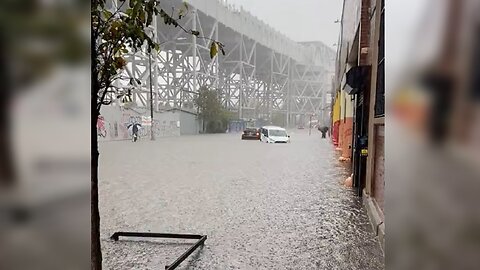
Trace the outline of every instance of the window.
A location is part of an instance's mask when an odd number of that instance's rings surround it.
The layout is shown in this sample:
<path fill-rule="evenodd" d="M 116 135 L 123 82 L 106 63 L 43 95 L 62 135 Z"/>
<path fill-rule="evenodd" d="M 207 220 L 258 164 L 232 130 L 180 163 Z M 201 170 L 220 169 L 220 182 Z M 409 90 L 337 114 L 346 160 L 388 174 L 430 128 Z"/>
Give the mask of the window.
<path fill-rule="evenodd" d="M 384 27 L 385 21 L 385 14 L 384 1 L 382 1 L 380 28 L 380 32 L 378 44 L 379 48 L 378 49 L 378 64 L 377 77 L 376 88 L 375 111 L 375 117 L 383 117 L 385 114 L 385 65 L 384 67 L 385 61 L 385 44 L 384 40 L 385 36 L 385 31 Z"/>
<path fill-rule="evenodd" d="M 474 38 L 474 43 L 476 43 L 476 46 L 473 46 L 474 50 L 472 54 L 472 58 L 473 60 L 471 64 L 471 80 L 469 93 L 474 102 L 480 102 L 480 89 L 478 86 L 480 83 L 480 69 L 476 68 L 475 66 L 479 64 L 478 60 L 480 60 L 480 50 L 478 49 L 480 46 L 480 33 L 479 28 L 477 28 L 476 32 L 473 33 Z"/>
<path fill-rule="evenodd" d="M 286 131 L 282 130 L 270 130 L 269 132 L 269 136 L 285 137 L 287 136 Z"/>

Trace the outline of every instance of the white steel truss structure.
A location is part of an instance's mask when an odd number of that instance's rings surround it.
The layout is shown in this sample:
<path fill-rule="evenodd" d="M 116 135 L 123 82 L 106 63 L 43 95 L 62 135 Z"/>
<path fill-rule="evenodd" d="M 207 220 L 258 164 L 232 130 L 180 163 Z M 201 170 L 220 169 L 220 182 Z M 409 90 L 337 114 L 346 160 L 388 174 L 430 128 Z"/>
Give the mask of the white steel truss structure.
<path fill-rule="evenodd" d="M 198 37 L 187 33 L 181 29 L 165 25 L 161 19 L 154 18 L 154 39 L 161 44 L 161 52 L 157 53 L 153 52 L 150 56 L 143 52 L 132 54 L 127 57 L 128 64 L 124 73 L 124 78 L 134 78 L 139 80 L 133 82 L 133 103 L 141 110 L 149 107 L 149 86 L 151 77 L 155 110 L 162 110 L 175 107 L 194 111 L 194 99 L 201 86 L 217 89 L 226 109 L 238 114 L 238 119 L 250 119 L 254 118 L 271 119 L 273 114 L 284 114 L 286 126 L 298 115 L 320 114 L 326 107 L 325 93 L 329 92 L 331 81 L 328 75 L 333 70 L 334 51 L 319 42 L 301 43 L 295 42 L 282 35 L 255 17 L 244 11 L 227 5 L 222 0 L 188 0 L 189 12 L 179 22 L 184 28 L 196 30 L 200 33 Z M 217 40 L 225 45 L 226 55 L 220 54 L 210 59 L 210 40 Z M 179 8 L 183 3 L 179 0 L 166 0 L 162 2 L 162 9 Z M 127 80 L 119 80 L 116 87 L 127 87 Z"/>

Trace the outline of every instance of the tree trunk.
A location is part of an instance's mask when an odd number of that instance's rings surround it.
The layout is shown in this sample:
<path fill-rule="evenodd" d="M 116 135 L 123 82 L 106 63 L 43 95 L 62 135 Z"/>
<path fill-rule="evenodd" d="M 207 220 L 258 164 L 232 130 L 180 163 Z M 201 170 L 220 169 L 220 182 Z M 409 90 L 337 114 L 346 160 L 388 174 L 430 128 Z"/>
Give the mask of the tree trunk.
<path fill-rule="evenodd" d="M 15 169 L 13 161 L 13 154 L 10 134 L 9 130 L 9 109 L 5 102 L 0 102 L 0 121 L 4 126 L 4 131 L 0 133 L 0 180 L 1 184 L 0 185 L 2 188 L 11 187 L 15 182 Z"/>
<path fill-rule="evenodd" d="M 91 134 L 92 139 L 91 150 L 92 154 L 91 161 L 91 270 L 102 270 L 102 259 L 100 239 L 100 220 L 99 209 L 98 186 L 98 160 L 99 156 L 97 139 L 96 120 L 94 121 L 98 116 L 96 115 L 92 115 L 92 129 Z"/>
<path fill-rule="evenodd" d="M 98 75 L 95 64 L 96 54 L 95 49 L 95 38 L 92 36 L 91 53 L 91 120 L 91 270 L 102 270 L 102 258 L 100 238 L 100 218 L 99 209 L 98 186 L 98 161 L 99 157 L 98 146 L 97 130 L 96 126 L 99 113 L 97 109 L 97 98 L 99 91 Z"/>
<path fill-rule="evenodd" d="M 0 80 L 3 84 L 2 91 L 1 90 L 2 96 L 0 99 L 0 122 L 3 126 L 3 132 L 0 133 L 0 187 L 10 187 L 15 181 L 16 175 L 14 163 L 11 139 L 11 130 L 10 126 L 11 122 L 10 115 L 10 108 L 12 100 L 13 87 L 12 82 L 12 78 L 9 73 L 9 68 L 7 54 L 6 37 L 1 34 L 0 43 Z"/>
<path fill-rule="evenodd" d="M 91 269 L 98 270 L 102 270 L 102 259 L 100 239 L 100 217 L 99 213 L 98 184 L 98 159 L 99 155 L 97 147 L 97 141 L 96 126 L 93 130 L 92 135 L 95 139 L 92 138 L 92 158 L 91 165 L 92 169 L 91 176 Z"/>

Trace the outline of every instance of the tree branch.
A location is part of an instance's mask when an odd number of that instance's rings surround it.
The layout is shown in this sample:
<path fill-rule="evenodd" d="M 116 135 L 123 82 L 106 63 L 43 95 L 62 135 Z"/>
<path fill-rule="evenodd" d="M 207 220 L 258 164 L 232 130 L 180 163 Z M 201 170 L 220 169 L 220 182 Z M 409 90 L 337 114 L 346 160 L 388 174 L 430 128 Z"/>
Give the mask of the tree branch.
<path fill-rule="evenodd" d="M 97 109 L 99 113 L 101 106 L 104 102 L 105 97 L 108 89 L 111 86 L 112 82 L 112 78 L 117 74 L 113 74 L 110 79 L 106 76 L 108 76 L 108 70 L 105 70 L 105 68 L 112 67 L 112 63 L 111 62 L 115 52 L 115 49 L 118 43 L 122 41 L 125 37 L 123 36 L 117 40 L 111 47 L 107 57 L 108 58 L 104 59 L 104 64 L 102 65 L 104 68 L 101 75 L 102 76 L 102 80 L 100 80 L 105 82 L 105 85 L 101 87 L 101 90 L 103 90 L 103 92 L 101 97 L 99 101 L 97 101 Z"/>
<path fill-rule="evenodd" d="M 115 15 L 119 14 L 120 9 L 121 9 L 126 2 L 127 1 L 123 1 L 121 5 L 116 8 L 118 9 L 114 12 L 113 12 L 111 16 L 106 20 L 105 21 L 103 25 L 103 27 L 98 29 L 98 32 L 100 32 L 104 31 L 107 26 L 109 25 L 109 21 L 114 17 L 115 17 Z M 101 21 L 101 14 L 99 14 L 99 18 Z"/>

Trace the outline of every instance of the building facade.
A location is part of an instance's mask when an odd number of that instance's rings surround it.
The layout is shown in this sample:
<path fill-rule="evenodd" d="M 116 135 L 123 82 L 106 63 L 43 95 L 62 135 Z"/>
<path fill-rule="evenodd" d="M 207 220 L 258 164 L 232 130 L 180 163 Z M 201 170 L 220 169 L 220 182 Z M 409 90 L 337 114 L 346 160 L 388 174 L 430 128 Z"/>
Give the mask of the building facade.
<path fill-rule="evenodd" d="M 182 135 L 195 135 L 199 134 L 202 126 L 202 122 L 198 117 L 196 113 L 186 110 L 174 108 L 158 112 L 153 112 L 153 120 L 150 125 L 145 125 L 144 121 L 150 114 L 150 110 L 142 110 L 135 108 L 122 108 L 118 106 L 103 106 L 101 110 L 101 114 L 97 121 L 97 133 L 99 141 L 130 140 L 132 135 L 128 127 L 132 124 L 138 124 L 143 125 L 138 134 L 141 140 L 150 140 L 153 132 L 153 138 L 181 136 Z"/>
<path fill-rule="evenodd" d="M 333 91 L 332 122 L 332 137 L 333 143 L 345 159 L 350 161 L 353 173 L 353 186 L 356 190 L 358 195 L 363 197 L 367 209 L 375 231 L 379 234 L 380 243 L 384 246 L 384 196 L 385 182 L 384 178 L 385 126 L 385 106 L 384 98 L 385 94 L 384 73 L 385 52 L 384 47 L 384 28 L 385 0 L 344 0 L 339 41 L 337 47 L 336 67 Z"/>

